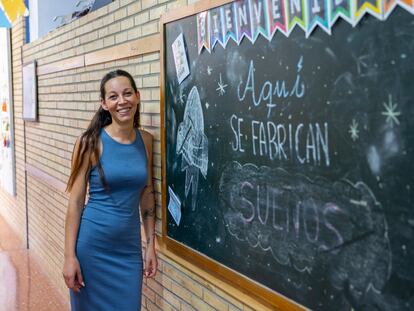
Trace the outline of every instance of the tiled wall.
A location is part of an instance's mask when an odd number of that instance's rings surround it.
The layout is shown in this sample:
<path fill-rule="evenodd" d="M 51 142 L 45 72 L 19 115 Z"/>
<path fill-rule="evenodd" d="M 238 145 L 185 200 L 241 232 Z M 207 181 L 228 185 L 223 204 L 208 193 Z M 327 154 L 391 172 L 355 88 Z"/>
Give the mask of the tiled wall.
<path fill-rule="evenodd" d="M 99 104 L 99 82 L 103 75 L 110 70 L 121 68 L 127 70 L 134 76 L 141 93 L 141 125 L 154 135 L 154 178 L 157 195 L 157 233 L 161 234 L 161 193 L 160 98 L 160 67 L 158 51 L 125 59 L 51 73 L 38 75 L 39 122 L 26 122 L 24 135 L 24 124 L 22 120 L 22 88 L 21 65 L 35 59 L 40 67 L 69 58 L 139 39 L 159 32 L 159 18 L 161 14 L 172 9 L 184 6 L 193 1 L 134 0 L 119 0 L 54 31 L 44 37 L 27 45 L 23 45 L 25 24 L 22 18 L 12 28 L 13 54 L 13 84 L 14 92 L 17 196 L 12 197 L 0 190 L 0 212 L 13 226 L 24 240 L 26 233 L 26 194 L 29 214 L 29 246 L 40 260 L 45 271 L 64 297 L 68 298 L 68 293 L 61 276 L 64 242 L 64 220 L 68 199 L 62 188 L 69 175 L 71 153 L 75 140 L 87 126 Z M 185 266 L 167 256 L 160 250 L 160 267 L 155 280 L 147 280 L 144 285 L 143 310 L 267 310 L 249 296 L 233 288 L 205 277 L 206 273 L 190 265 Z M 52 178 L 50 183 L 29 173 L 27 177 L 27 194 L 25 179 L 24 138 L 26 138 L 26 164 Z"/>

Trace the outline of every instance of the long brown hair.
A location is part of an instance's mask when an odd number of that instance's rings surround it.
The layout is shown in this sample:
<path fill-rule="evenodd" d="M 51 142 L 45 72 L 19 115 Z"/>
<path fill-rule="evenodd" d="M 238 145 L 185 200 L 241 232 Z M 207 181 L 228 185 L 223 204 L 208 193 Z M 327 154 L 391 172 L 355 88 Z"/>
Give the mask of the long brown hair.
<path fill-rule="evenodd" d="M 80 137 L 78 143 L 79 145 L 77 149 L 74 148 L 72 155 L 72 162 L 71 173 L 67 185 L 66 191 L 70 192 L 73 186 L 75 180 L 79 173 L 81 167 L 83 162 L 88 160 L 88 172 L 85 176 L 86 182 L 88 181 L 90 170 L 92 166 L 92 158 L 95 159 L 101 182 L 107 192 L 109 189 L 105 179 L 104 172 L 100 162 L 99 146 L 100 140 L 99 138 L 102 128 L 112 123 L 112 119 L 110 113 L 101 107 L 98 110 L 92 119 L 87 129 Z M 100 85 L 100 94 L 101 100 L 105 100 L 105 84 L 112 79 L 121 76 L 128 78 L 133 89 L 136 93 L 138 91 L 133 77 L 126 71 L 118 69 L 107 73 L 102 79 Z M 138 128 L 139 126 L 139 109 L 137 109 L 134 118 L 133 127 Z"/>

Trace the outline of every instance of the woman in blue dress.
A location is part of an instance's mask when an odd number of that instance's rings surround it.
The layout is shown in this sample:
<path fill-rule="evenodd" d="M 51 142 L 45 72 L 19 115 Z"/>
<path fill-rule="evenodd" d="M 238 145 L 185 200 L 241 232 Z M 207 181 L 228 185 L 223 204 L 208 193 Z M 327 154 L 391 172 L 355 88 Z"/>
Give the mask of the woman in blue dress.
<path fill-rule="evenodd" d="M 87 129 L 76 142 L 72 158 L 72 168 L 68 183 L 68 190 L 70 194 L 65 227 L 65 254 L 63 273 L 65 282 L 70 290 L 71 310 L 76 311 L 140 311 L 141 299 L 142 277 L 154 277 L 157 269 L 157 262 L 154 243 L 155 235 L 155 207 L 152 176 L 152 137 L 150 133 L 139 129 L 139 111 L 140 95 L 132 76 L 124 70 L 116 70 L 104 75 L 100 87 L 101 104 Z M 147 244 L 143 263 L 141 248 L 140 219 L 139 210 L 140 208 Z M 85 206 L 85 199 L 88 191 L 88 200 Z"/>

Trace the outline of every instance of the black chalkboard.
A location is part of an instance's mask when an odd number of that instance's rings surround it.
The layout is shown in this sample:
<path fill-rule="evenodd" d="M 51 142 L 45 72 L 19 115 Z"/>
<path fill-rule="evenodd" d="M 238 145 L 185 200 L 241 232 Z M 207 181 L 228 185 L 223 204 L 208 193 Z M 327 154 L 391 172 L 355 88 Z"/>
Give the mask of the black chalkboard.
<path fill-rule="evenodd" d="M 268 288 L 313 310 L 414 310 L 414 197 L 414 23 L 413 15 L 398 7 L 384 22 L 366 15 L 355 28 L 341 19 L 336 23 L 330 36 L 318 28 L 307 38 L 302 30 L 297 27 L 287 37 L 278 32 L 270 42 L 260 35 L 254 44 L 245 38 L 239 45 L 230 40 L 225 49 L 218 44 L 210 53 L 205 50 L 198 54 L 196 14 L 164 25 L 164 132 L 166 204 L 170 201 L 170 188 L 181 201 L 182 220 L 178 226 L 168 211 L 166 219 L 167 237 L 184 245 Z M 190 74 L 182 83 L 178 82 L 171 44 L 181 33 L 184 39 Z"/>

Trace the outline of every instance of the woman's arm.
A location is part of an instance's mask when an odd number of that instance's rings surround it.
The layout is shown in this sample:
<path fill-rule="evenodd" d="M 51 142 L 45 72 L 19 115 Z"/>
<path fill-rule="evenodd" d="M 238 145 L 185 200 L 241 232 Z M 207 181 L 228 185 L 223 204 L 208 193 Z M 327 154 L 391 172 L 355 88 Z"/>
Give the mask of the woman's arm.
<path fill-rule="evenodd" d="M 155 252 L 155 205 L 153 181 L 152 170 L 152 152 L 153 138 L 150 133 L 140 130 L 146 148 L 147 156 L 147 164 L 148 178 L 145 187 L 142 192 L 140 201 L 141 215 L 144 227 L 146 239 L 146 248 L 144 272 L 144 276 L 149 277 L 154 277 L 157 270 L 157 260 Z"/>
<path fill-rule="evenodd" d="M 81 215 L 84 207 L 87 187 L 86 176 L 89 171 L 89 161 L 83 161 L 70 193 L 65 225 L 65 239 L 64 262 L 63 275 L 67 286 L 77 292 L 80 291 L 81 286 L 85 286 L 81 272 L 80 266 L 76 254 L 75 250 Z M 79 138 L 75 144 L 73 154 L 76 155 L 79 149 Z M 89 160 L 89 156 L 85 154 L 85 158 Z"/>

